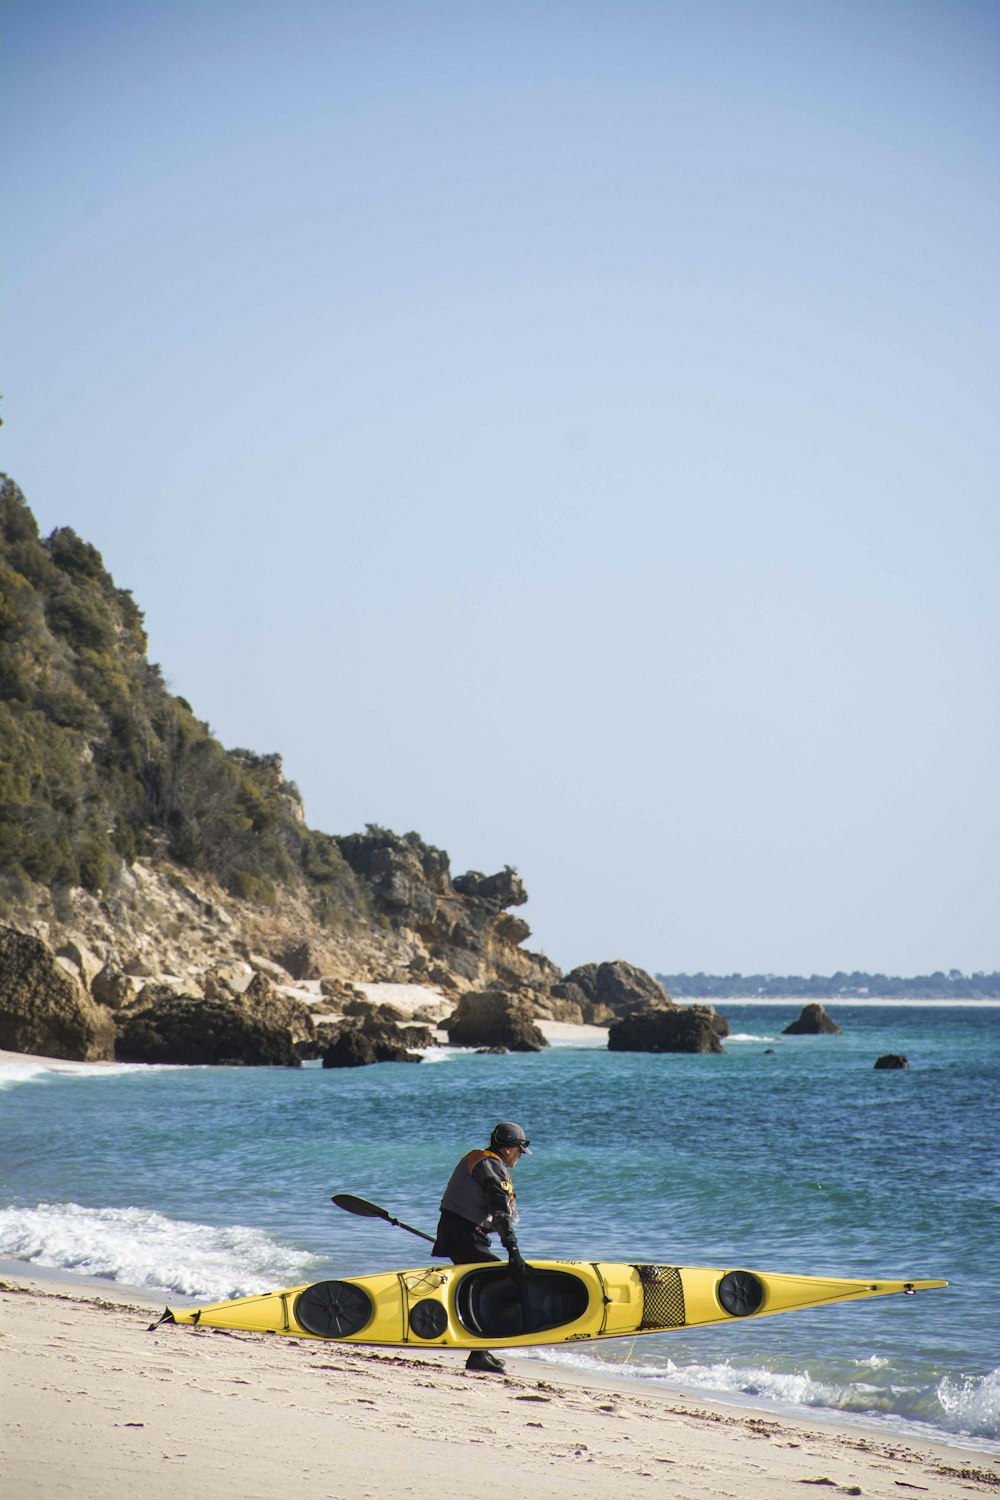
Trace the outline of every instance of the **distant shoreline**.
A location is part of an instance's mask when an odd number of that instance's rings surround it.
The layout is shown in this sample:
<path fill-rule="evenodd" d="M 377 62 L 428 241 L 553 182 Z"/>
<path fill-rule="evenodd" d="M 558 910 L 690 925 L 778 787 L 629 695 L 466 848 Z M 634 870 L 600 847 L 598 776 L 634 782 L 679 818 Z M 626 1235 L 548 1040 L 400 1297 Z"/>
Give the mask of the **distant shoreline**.
<path fill-rule="evenodd" d="M 1000 1008 L 1000 998 L 969 999 L 965 998 L 937 998 L 886 996 L 820 996 L 824 1008 L 861 1007 L 934 1008 Z M 671 998 L 681 1004 L 709 1003 L 719 1006 L 746 1005 L 793 1008 L 816 1002 L 817 997 L 804 995 L 795 996 L 753 995 L 714 996 L 696 995 L 671 992 Z"/>

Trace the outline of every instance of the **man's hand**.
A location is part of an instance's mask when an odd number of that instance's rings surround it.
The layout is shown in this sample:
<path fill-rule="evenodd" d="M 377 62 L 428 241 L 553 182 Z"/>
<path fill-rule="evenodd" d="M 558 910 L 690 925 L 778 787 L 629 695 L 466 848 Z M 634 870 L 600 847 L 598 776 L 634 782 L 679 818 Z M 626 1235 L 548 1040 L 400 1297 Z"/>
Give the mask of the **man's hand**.
<path fill-rule="evenodd" d="M 518 1279 L 524 1277 L 530 1268 L 523 1258 L 520 1252 L 516 1247 L 509 1251 L 509 1269 L 512 1275 Z"/>

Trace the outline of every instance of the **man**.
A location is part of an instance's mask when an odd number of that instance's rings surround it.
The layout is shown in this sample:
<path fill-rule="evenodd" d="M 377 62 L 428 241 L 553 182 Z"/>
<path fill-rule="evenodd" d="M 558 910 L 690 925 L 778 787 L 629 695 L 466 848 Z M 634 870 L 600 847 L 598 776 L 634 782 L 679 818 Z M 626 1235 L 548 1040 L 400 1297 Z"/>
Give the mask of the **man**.
<path fill-rule="evenodd" d="M 518 1216 L 510 1174 L 522 1155 L 530 1154 L 529 1142 L 521 1126 L 512 1122 L 500 1122 L 493 1128 L 487 1149 L 470 1151 L 458 1163 L 446 1187 L 441 1203 L 437 1236 L 432 1253 L 449 1259 L 459 1265 L 500 1260 L 490 1249 L 490 1233 L 497 1232 L 508 1254 L 510 1270 L 514 1276 L 523 1276 L 527 1268 L 520 1252 L 514 1227 Z M 506 1365 L 488 1350 L 472 1350 L 465 1368 L 475 1371 L 502 1373 Z"/>

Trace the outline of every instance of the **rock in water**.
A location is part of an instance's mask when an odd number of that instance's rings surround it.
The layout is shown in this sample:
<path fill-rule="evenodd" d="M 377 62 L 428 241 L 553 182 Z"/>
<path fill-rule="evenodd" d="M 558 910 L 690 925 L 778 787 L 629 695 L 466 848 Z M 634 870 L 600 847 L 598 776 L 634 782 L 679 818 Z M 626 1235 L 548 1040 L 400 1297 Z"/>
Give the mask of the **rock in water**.
<path fill-rule="evenodd" d="M 670 1008 L 653 1008 L 634 1012 L 613 1023 L 609 1029 L 608 1050 L 662 1053 L 721 1053 L 720 1026 L 726 1024 L 710 1005 L 685 1008 L 677 1006 Z"/>
<path fill-rule="evenodd" d="M 306 1007 L 279 996 L 277 1005 L 252 997 L 203 999 L 184 995 L 170 995 L 147 1007 L 117 1013 L 118 1037 L 115 1056 L 123 1062 L 261 1066 L 265 1065 L 300 1066 L 301 1059 L 295 1042 L 314 1027 Z"/>
<path fill-rule="evenodd" d="M 430 1032 L 425 1028 L 415 1027 L 401 1028 L 390 1018 L 371 1012 L 360 1019 L 350 1019 L 342 1024 L 332 1042 L 323 1053 L 323 1068 L 346 1068 L 370 1065 L 381 1062 L 422 1062 L 419 1055 L 410 1051 L 409 1046 L 424 1045 L 421 1032 L 430 1039 Z"/>
<path fill-rule="evenodd" d="M 114 1023 L 109 1012 L 94 1002 L 39 939 L 6 926 L 0 929 L 0 1047 L 21 1053 L 33 1053 L 74 1061 L 102 1061 L 114 1058 Z"/>
<path fill-rule="evenodd" d="M 889 1070 L 907 1069 L 909 1065 L 907 1057 L 901 1054 L 887 1054 L 879 1057 L 874 1064 L 874 1069 Z"/>
<path fill-rule="evenodd" d="M 809 1003 L 802 1008 L 799 1018 L 784 1028 L 783 1034 L 793 1035 L 841 1034 L 841 1028 L 832 1021 L 820 1003 Z"/>
<path fill-rule="evenodd" d="M 476 1047 L 503 1047 L 516 1052 L 539 1051 L 549 1044 L 534 1021 L 531 1003 L 516 992 L 493 989 L 463 994 L 452 1016 L 441 1022 L 442 1029 L 446 1030 L 453 1045 Z"/>

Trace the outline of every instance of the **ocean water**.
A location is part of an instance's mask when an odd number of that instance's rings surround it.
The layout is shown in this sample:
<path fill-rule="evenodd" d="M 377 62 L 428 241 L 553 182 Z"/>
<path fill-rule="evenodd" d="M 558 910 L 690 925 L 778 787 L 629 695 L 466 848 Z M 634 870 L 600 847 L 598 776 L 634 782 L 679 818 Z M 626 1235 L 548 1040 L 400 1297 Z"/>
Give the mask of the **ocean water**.
<path fill-rule="evenodd" d="M 205 1301 L 332 1276 L 427 1264 L 427 1245 L 382 1221 L 354 1218 L 329 1204 L 331 1192 L 349 1192 L 375 1200 L 409 1223 L 433 1232 L 441 1189 L 457 1158 L 503 1117 L 523 1122 L 534 1148 L 515 1171 L 525 1256 L 651 1261 L 865 1277 L 948 1278 L 947 1289 L 691 1331 L 543 1351 L 546 1363 L 745 1399 L 779 1411 L 821 1411 L 1000 1449 L 1000 1168 L 996 1159 L 1000 1085 L 1000 1005 L 830 1005 L 843 1036 L 783 1038 L 796 1004 L 730 1003 L 723 1007 L 733 1029 L 722 1056 L 615 1054 L 596 1046 L 562 1045 L 534 1055 L 487 1056 L 430 1048 L 422 1065 L 386 1065 L 347 1071 L 66 1066 L 57 1070 L 26 1062 L 0 1066 L 0 1255 Z M 874 1058 L 887 1051 L 907 1053 L 908 1071 L 874 1071 Z"/>

